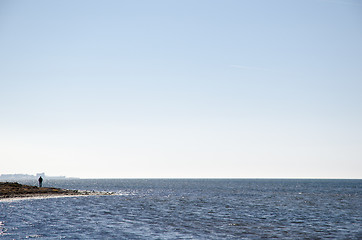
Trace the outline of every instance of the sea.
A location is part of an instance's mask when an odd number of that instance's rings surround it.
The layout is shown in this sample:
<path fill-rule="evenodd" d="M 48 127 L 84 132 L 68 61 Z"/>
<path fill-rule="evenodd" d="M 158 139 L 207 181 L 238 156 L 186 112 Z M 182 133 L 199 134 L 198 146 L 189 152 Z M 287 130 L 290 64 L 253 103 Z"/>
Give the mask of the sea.
<path fill-rule="evenodd" d="M 362 239 L 362 180 L 267 179 L 79 179 L 49 180 L 45 179 L 43 186 L 82 190 L 114 192 L 116 195 L 98 196 L 78 196 L 49 198 L 7 199 L 0 201 L 0 239 L 161 239 Z M 36 181 L 19 181 L 25 184 L 37 185 Z"/>

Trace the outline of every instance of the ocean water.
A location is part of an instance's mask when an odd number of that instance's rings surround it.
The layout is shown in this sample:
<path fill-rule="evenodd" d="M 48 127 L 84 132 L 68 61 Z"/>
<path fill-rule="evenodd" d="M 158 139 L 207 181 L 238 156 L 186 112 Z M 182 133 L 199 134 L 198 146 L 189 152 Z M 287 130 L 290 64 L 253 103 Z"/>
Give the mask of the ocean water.
<path fill-rule="evenodd" d="M 47 239 L 274 239 L 362 239 L 362 180 L 297 180 L 239 179 L 227 180 L 205 179 L 199 180 L 185 179 L 179 180 L 173 179 L 114 179 L 80 180 L 45 180 L 44 185 L 72 189 L 103 191 L 112 191 L 118 194 L 110 196 L 92 196 L 6 200 L 0 200 L 0 239 L 26 239 L 30 238 Z"/>

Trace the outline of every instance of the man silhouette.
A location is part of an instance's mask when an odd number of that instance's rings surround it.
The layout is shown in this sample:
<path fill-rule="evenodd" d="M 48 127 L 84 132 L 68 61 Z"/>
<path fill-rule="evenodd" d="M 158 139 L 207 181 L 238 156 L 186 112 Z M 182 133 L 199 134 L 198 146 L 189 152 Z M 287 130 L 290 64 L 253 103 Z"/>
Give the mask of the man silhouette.
<path fill-rule="evenodd" d="M 38 180 L 39 183 L 39 187 L 42 187 L 43 178 L 40 176 Z"/>

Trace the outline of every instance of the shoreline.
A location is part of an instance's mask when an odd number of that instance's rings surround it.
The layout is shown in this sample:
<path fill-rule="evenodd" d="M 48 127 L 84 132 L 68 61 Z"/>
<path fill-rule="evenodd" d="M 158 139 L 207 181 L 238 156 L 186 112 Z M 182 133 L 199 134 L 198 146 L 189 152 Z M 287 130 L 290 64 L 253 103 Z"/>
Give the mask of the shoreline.
<path fill-rule="evenodd" d="M 36 198 L 48 198 L 55 197 L 90 196 L 97 196 L 112 195 L 116 194 L 112 192 L 103 192 L 76 190 L 61 189 L 61 188 L 40 187 L 21 184 L 15 182 L 0 182 L 0 200 L 13 199 Z"/>

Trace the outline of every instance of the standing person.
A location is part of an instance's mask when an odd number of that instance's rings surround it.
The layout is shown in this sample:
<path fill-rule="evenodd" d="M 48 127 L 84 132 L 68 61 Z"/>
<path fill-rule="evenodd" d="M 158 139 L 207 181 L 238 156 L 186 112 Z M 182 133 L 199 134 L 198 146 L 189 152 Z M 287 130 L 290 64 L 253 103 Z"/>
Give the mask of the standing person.
<path fill-rule="evenodd" d="M 39 183 L 39 187 L 42 187 L 43 178 L 40 176 L 38 180 Z"/>

